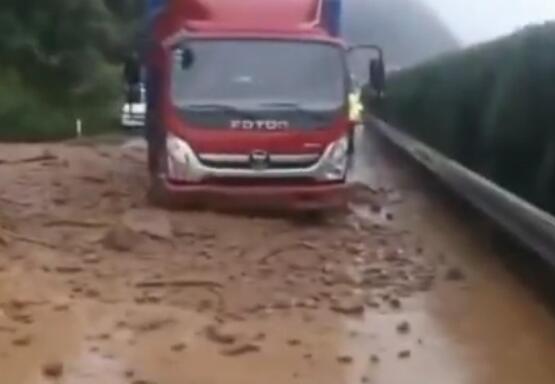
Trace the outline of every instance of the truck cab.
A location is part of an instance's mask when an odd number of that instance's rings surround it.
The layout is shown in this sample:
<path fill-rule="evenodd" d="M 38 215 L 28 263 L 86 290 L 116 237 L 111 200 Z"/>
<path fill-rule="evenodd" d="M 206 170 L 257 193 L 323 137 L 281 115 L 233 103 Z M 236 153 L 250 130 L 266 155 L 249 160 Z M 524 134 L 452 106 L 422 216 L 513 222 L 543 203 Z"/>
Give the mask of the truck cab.
<path fill-rule="evenodd" d="M 330 20 L 339 20 L 329 13 L 338 11 L 329 5 L 338 1 L 324 0 L 242 0 L 175 0 L 167 2 L 150 26 L 147 54 L 147 138 L 149 146 L 149 168 L 152 179 L 152 196 L 159 202 L 195 206 L 239 205 L 316 210 L 345 206 L 348 192 L 347 177 L 352 158 L 354 120 L 350 119 L 349 99 L 351 84 L 347 60 L 349 49 L 330 24 Z M 383 74 L 383 60 L 381 56 L 373 62 L 374 77 Z"/>

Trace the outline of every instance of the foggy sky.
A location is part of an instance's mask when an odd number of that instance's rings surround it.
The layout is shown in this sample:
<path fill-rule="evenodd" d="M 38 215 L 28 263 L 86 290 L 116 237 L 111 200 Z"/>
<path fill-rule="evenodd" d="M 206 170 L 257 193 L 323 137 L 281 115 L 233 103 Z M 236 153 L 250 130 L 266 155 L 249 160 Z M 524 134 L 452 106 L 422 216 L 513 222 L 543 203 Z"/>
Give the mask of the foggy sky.
<path fill-rule="evenodd" d="M 551 20 L 555 20 L 555 0 L 421 0 L 435 10 L 442 19 L 465 45 L 476 43 L 481 41 L 488 40 L 510 33 L 528 24 Z"/>

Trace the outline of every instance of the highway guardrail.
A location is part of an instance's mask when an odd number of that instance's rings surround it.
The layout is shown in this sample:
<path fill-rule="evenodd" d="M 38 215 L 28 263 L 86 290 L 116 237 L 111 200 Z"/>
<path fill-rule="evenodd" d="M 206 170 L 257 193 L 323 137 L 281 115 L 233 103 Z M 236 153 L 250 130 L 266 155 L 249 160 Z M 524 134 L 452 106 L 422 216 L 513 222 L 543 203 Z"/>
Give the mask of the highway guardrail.
<path fill-rule="evenodd" d="M 396 146 L 400 148 L 435 175 L 445 184 L 498 224 L 502 228 L 512 235 L 555 267 L 555 217 L 529 203 L 478 174 L 470 170 L 396 128 L 382 121 L 374 119 L 368 123 Z"/>

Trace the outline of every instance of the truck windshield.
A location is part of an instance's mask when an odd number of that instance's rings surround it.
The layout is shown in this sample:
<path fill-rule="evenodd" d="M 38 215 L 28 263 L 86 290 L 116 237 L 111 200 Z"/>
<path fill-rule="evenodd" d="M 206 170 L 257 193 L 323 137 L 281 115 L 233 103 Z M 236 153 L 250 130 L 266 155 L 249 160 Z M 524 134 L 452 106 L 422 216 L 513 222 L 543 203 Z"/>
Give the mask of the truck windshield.
<path fill-rule="evenodd" d="M 293 41 L 243 40 L 193 40 L 186 43 L 192 55 L 192 60 L 189 66 L 181 66 L 181 50 L 176 50 L 172 85 L 173 101 L 180 110 L 204 104 L 230 106 L 242 109 L 256 110 L 281 109 L 288 105 L 309 110 L 336 110 L 344 105 L 346 96 L 345 67 L 341 49 L 330 44 Z"/>

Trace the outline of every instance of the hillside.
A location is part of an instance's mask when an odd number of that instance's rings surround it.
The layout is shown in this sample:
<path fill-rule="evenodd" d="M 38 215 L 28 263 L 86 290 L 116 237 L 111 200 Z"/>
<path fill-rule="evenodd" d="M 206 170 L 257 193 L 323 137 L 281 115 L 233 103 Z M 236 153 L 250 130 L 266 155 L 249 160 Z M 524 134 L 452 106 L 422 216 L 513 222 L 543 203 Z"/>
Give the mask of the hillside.
<path fill-rule="evenodd" d="M 343 29 L 346 37 L 350 42 L 365 43 L 378 43 L 384 47 L 388 64 L 392 66 L 407 66 L 416 64 L 446 52 L 455 50 L 459 48 L 459 43 L 450 31 L 435 14 L 435 13 L 419 0 L 345 0 L 344 10 Z"/>

